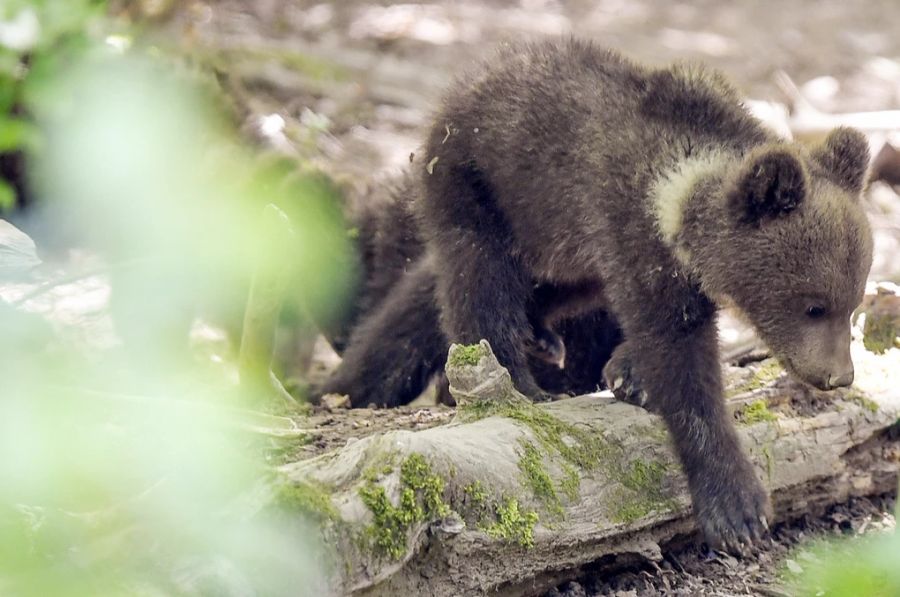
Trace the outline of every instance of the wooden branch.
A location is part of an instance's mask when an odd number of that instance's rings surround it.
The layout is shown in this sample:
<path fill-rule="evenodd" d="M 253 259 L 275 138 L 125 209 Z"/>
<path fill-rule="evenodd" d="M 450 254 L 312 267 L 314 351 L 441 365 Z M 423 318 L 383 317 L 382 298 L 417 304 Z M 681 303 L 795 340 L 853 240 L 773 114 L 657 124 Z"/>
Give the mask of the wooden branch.
<path fill-rule="evenodd" d="M 602 395 L 583 396 L 534 406 L 516 392 L 485 342 L 478 350 L 452 348 L 447 371 L 453 393 L 461 403 L 455 423 L 422 431 L 394 431 L 358 440 L 339 450 L 281 467 L 286 479 L 300 487 L 317 487 L 336 510 L 324 534 L 332 550 L 335 592 L 371 595 L 412 595 L 537 594 L 576 574 L 580 567 L 599 560 L 658 559 L 668 543 L 695 531 L 687 488 L 661 420 L 649 412 Z M 791 381 L 771 359 L 747 368 L 727 367 L 729 394 L 743 444 L 772 495 L 779 521 L 854 497 L 896 489 L 900 455 L 897 425 L 900 406 L 900 349 L 876 356 L 855 341 L 853 350 L 858 382 L 852 389 L 823 394 Z"/>

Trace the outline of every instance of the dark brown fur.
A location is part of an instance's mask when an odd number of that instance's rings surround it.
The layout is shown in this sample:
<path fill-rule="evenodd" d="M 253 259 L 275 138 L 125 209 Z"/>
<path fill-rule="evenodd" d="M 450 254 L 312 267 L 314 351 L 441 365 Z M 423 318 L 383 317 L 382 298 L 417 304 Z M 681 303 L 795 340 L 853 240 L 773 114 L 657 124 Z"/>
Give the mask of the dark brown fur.
<path fill-rule="evenodd" d="M 421 193 L 414 177 L 408 173 L 387 182 L 348 206 L 348 216 L 355 227 L 361 276 L 349 313 L 334 327 L 323 331 L 343 358 L 338 369 L 319 391 L 350 395 L 352 406 L 393 406 L 405 404 L 416 398 L 427 386 L 430 380 L 442 375 L 449 344 L 442 330 L 435 295 L 435 277 L 432 264 L 424 255 L 425 248 L 413 218 L 412 203 Z M 527 350 L 529 363 L 541 386 L 548 392 L 578 394 L 597 390 L 602 384 L 602 369 L 621 337 L 616 322 L 595 303 L 597 295 L 583 285 L 560 287 L 541 285 L 533 289 L 528 309 L 531 324 Z M 439 393 L 442 401 L 451 402 L 444 379 L 438 379 Z"/>
<path fill-rule="evenodd" d="M 446 98 L 424 149 L 420 170 L 426 193 L 417 206 L 434 263 L 441 324 L 449 340 L 469 344 L 486 338 L 520 390 L 536 399 L 544 394 L 527 359 L 534 282 L 561 287 L 592 283 L 625 334 L 606 369 L 607 380 L 641 390 L 667 423 L 690 484 L 696 517 L 710 541 L 736 550 L 763 534 L 770 509 L 767 495 L 741 449 L 723 400 L 713 299 L 728 297 L 747 313 L 769 345 L 794 373 L 820 387 L 844 386 L 853 375 L 849 359 L 849 312 L 859 301 L 871 258 L 871 236 L 856 200 L 867 157 L 856 132 L 841 130 L 810 156 L 797 146 L 778 141 L 742 108 L 735 92 L 722 77 L 694 67 L 647 69 L 606 50 L 575 41 L 504 47 L 488 65 L 457 85 Z M 653 214 L 653 186 L 672 168 L 715 151 L 723 156 L 690 186 L 678 235 L 665 241 Z"/>

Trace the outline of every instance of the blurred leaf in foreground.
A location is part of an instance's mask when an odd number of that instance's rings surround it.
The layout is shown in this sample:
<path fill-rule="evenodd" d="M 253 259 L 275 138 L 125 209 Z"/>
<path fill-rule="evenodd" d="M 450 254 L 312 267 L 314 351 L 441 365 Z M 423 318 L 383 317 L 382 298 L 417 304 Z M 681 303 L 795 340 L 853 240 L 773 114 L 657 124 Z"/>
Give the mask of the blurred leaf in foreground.
<path fill-rule="evenodd" d="M 192 381 L 184 322 L 217 301 L 240 305 L 252 263 L 272 250 L 255 225 L 266 203 L 286 205 L 299 240 L 294 250 L 298 309 L 326 314 L 338 304 L 350 255 L 333 194 L 313 175 L 298 174 L 290 184 L 268 178 L 253 154 L 240 145 L 212 102 L 168 65 L 94 49 L 78 64 L 59 71 L 46 70 L 39 82 L 48 100 L 34 110 L 46 142 L 31 176 L 41 197 L 111 265 L 113 303 L 124 342 L 116 359 L 79 354 L 65 347 L 24 353 L 9 345 L 0 347 L 0 595 L 322 595 L 329 560 L 318 551 L 315 532 L 298 514 L 270 509 L 272 473 L 265 466 L 259 437 L 245 432 L 237 404 L 223 404 L 228 392 Z"/>
<path fill-rule="evenodd" d="M 857 538 L 851 541 L 841 540 L 821 544 L 806 550 L 802 574 L 791 574 L 791 594 L 800 597 L 894 597 L 900 594 L 900 538 L 894 533 Z"/>

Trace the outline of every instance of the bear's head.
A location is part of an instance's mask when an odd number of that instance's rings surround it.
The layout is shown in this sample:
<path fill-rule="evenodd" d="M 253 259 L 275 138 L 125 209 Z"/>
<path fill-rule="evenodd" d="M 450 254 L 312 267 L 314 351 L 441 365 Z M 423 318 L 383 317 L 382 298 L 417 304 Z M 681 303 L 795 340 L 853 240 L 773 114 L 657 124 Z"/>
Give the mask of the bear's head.
<path fill-rule="evenodd" d="M 820 146 L 808 151 L 790 143 L 763 146 L 743 157 L 738 166 L 718 180 L 716 227 L 703 260 L 706 266 L 700 271 L 702 284 L 712 290 L 712 294 L 724 294 L 743 311 L 765 342 L 788 370 L 809 384 L 825 390 L 850 385 L 853 379 L 853 366 L 850 355 L 850 320 L 853 310 L 860 304 L 872 259 L 872 234 L 860 200 L 869 160 L 868 144 L 861 132 L 839 127 Z"/>

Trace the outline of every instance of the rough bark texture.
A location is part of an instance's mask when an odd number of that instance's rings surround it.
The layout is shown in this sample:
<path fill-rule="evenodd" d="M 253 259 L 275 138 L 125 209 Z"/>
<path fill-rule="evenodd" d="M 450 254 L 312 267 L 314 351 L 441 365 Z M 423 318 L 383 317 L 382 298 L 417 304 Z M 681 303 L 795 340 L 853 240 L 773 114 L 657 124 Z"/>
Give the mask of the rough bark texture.
<path fill-rule="evenodd" d="M 616 567 L 636 558 L 657 559 L 670 542 L 687 540 L 695 530 L 686 485 L 659 417 L 602 395 L 588 395 L 535 407 L 517 395 L 484 341 L 478 349 L 452 347 L 448 369 L 452 390 L 461 404 L 455 423 L 418 432 L 396 431 L 362 439 L 332 453 L 282 467 L 292 482 L 318 487 L 338 510 L 326 532 L 336 559 L 334 583 L 337 592 L 371 595 L 538 594 L 587 565 Z M 875 356 L 856 341 L 853 348 L 858 382 L 852 389 L 824 395 L 791 381 L 773 361 L 728 370 L 730 398 L 743 444 L 772 494 L 778 519 L 790 518 L 856 496 L 888 491 L 896 487 L 900 458 L 897 424 L 900 408 L 900 349 Z M 424 476 L 437 483 L 445 510 L 430 504 L 422 483 L 411 483 L 404 466 L 411 456 L 427 466 Z M 387 516 L 377 514 L 371 496 L 382 491 L 391 505 Z M 385 547 L 385 526 L 394 529 L 402 544 Z M 531 511 L 538 515 L 530 535 Z"/>

